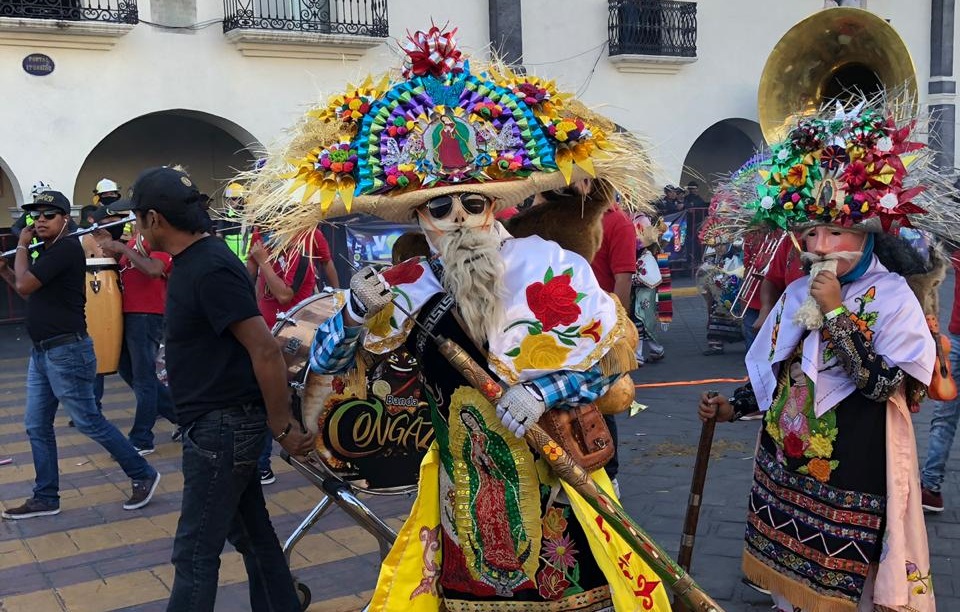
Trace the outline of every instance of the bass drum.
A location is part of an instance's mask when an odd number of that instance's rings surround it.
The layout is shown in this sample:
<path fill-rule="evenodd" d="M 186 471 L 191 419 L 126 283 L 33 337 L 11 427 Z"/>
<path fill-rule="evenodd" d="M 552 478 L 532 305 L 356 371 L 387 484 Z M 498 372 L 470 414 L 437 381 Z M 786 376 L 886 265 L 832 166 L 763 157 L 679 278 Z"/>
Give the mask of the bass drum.
<path fill-rule="evenodd" d="M 416 489 L 420 464 L 434 438 L 429 406 L 424 399 L 419 380 L 419 366 L 415 358 L 402 348 L 384 355 L 375 355 L 359 348 L 354 368 L 342 374 L 331 375 L 315 373 L 309 368 L 309 354 L 317 328 L 341 310 L 345 302 L 343 293 L 313 295 L 295 307 L 274 327 L 274 333 L 283 348 L 289 371 L 298 371 L 289 379 L 298 399 L 304 425 L 317 434 L 317 451 L 310 459 L 326 472 L 358 489 L 370 493 L 390 494 L 409 493 Z"/>
<path fill-rule="evenodd" d="M 123 337 L 123 323 L 122 298 L 119 280 L 119 266 L 114 258 L 87 258 L 86 263 L 85 286 L 86 297 L 85 314 L 88 333 L 93 342 L 97 367 L 96 374 L 110 374 L 117 371 L 121 352 Z"/>

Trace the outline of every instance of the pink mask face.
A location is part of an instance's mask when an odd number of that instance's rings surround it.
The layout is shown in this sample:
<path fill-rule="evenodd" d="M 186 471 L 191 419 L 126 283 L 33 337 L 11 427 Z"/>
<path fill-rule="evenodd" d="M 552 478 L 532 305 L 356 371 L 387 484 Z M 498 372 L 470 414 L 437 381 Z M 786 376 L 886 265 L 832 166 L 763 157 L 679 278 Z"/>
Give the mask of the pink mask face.
<path fill-rule="evenodd" d="M 846 229 L 831 225 L 819 225 L 803 231 L 802 236 L 806 251 L 820 257 L 842 253 L 857 253 L 862 252 L 866 239 L 866 233 L 858 231 Z M 841 277 L 855 267 L 860 258 L 843 257 L 838 260 L 836 275 Z"/>

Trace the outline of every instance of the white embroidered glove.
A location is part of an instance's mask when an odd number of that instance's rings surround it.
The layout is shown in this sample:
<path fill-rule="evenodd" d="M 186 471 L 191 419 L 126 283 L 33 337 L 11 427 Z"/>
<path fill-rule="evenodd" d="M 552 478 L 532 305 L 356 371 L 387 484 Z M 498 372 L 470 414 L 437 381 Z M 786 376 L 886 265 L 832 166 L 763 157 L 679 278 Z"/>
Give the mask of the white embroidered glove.
<path fill-rule="evenodd" d="M 532 389 L 522 385 L 515 385 L 506 390 L 496 408 L 497 415 L 505 427 L 518 438 L 522 438 L 528 426 L 538 421 L 546 409 L 546 405 Z"/>
<path fill-rule="evenodd" d="M 350 310 L 357 320 L 362 320 L 377 313 L 392 301 L 393 296 L 387 283 L 382 276 L 371 265 L 357 271 L 350 280 Z"/>

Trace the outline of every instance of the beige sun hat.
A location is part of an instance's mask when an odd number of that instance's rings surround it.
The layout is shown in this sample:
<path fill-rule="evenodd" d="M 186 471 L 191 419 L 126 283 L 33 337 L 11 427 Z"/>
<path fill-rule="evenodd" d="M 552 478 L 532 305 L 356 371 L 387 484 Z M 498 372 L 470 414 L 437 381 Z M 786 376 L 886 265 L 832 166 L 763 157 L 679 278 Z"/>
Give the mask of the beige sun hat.
<path fill-rule="evenodd" d="M 291 240 L 323 219 L 360 211 L 392 221 L 410 221 L 415 209 L 434 197 L 455 193 L 480 193 L 491 198 L 497 211 L 513 206 L 539 192 L 560 189 L 581 178 L 605 178 L 618 192 L 624 207 L 645 210 L 654 197 L 649 160 L 639 139 L 556 88 L 555 83 L 527 75 L 518 75 L 501 65 L 491 65 L 482 70 L 474 70 L 458 49 L 452 33 L 433 27 L 427 32 L 417 32 L 402 46 L 408 57 L 401 75 L 370 78 L 310 110 L 291 131 L 289 141 L 262 159 L 257 168 L 238 177 L 248 185 L 246 221 L 272 230 L 279 238 Z"/>

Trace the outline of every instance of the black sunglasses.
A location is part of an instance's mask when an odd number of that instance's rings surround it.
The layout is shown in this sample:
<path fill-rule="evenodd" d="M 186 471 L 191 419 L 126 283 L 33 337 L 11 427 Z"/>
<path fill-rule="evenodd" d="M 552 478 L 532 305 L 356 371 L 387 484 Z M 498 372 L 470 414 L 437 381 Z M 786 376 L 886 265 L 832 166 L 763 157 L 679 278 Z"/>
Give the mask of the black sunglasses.
<path fill-rule="evenodd" d="M 42 217 L 47 220 L 51 220 L 55 219 L 59 215 L 65 214 L 58 210 L 46 210 L 42 211 L 34 210 L 28 213 L 31 219 L 36 220 Z"/>
<path fill-rule="evenodd" d="M 427 210 L 432 217 L 436 219 L 442 219 L 449 215 L 453 207 L 453 203 L 455 199 L 459 201 L 464 209 L 470 214 L 482 214 L 490 201 L 484 196 L 480 194 L 462 194 L 460 195 L 447 195 L 439 196 L 430 200 L 426 204 Z"/>

